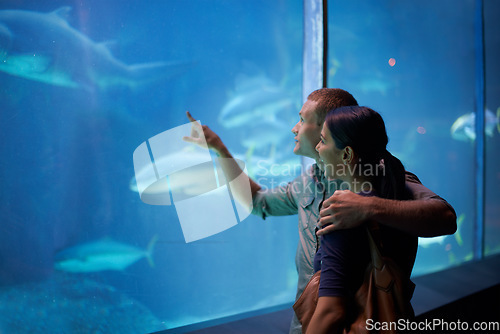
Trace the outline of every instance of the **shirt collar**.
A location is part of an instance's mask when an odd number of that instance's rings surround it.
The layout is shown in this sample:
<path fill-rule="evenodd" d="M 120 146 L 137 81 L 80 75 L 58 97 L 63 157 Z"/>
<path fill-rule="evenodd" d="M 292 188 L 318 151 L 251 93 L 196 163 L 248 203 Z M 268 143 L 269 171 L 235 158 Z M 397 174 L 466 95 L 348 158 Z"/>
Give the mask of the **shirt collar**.
<path fill-rule="evenodd" d="M 325 177 L 324 173 L 315 162 L 312 166 L 312 177 L 314 181 L 316 184 L 317 189 L 322 193 L 326 190 L 327 190 L 327 196 L 331 196 L 335 190 L 339 189 L 339 184 L 340 186 L 341 181 L 337 180 L 329 180 Z"/>
<path fill-rule="evenodd" d="M 312 173 L 313 171 L 312 176 L 315 182 L 320 183 L 324 183 L 324 182 L 326 179 L 323 172 L 315 162 L 313 165 Z"/>

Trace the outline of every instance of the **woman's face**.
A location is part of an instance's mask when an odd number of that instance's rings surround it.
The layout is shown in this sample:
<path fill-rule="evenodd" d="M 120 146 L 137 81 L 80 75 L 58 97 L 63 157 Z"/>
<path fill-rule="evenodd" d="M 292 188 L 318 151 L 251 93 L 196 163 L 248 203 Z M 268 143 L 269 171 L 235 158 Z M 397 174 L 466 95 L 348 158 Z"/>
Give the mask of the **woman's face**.
<path fill-rule="evenodd" d="M 320 158 L 319 160 L 320 168 L 324 171 L 325 175 L 328 179 L 338 179 L 342 180 L 345 175 L 345 164 L 343 159 L 344 155 L 344 149 L 338 149 L 325 122 L 322 129 L 320 142 L 316 145 L 316 150 L 318 153 Z"/>

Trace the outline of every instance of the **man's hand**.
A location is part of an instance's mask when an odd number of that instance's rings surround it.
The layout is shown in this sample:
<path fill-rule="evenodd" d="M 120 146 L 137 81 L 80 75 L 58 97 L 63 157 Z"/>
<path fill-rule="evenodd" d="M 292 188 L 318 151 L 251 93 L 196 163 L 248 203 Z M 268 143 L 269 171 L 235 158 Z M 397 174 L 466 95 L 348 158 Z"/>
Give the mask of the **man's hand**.
<path fill-rule="evenodd" d="M 230 181 L 234 180 L 243 173 L 247 177 L 233 184 L 231 190 L 234 197 L 242 204 L 251 210 L 251 204 L 248 200 L 247 194 L 248 186 L 244 181 L 249 180 L 252 197 L 262 188 L 259 185 L 245 174 L 241 167 L 231 154 L 218 135 L 205 125 L 201 126 L 191 114 L 186 110 L 186 114 L 188 118 L 192 123 L 191 135 L 183 137 L 184 141 L 197 144 L 205 148 L 205 144 L 202 138 L 204 135 L 207 147 L 213 150 L 218 154 L 219 158 L 218 160 L 221 166 L 227 180 Z M 241 187 L 237 185 L 241 183 Z"/>
<path fill-rule="evenodd" d="M 356 194 L 349 190 L 336 190 L 332 196 L 324 201 L 320 214 L 319 226 L 323 226 L 326 224 L 332 224 L 321 229 L 317 232 L 317 235 L 322 235 L 336 230 L 353 228 L 361 225 L 370 215 L 370 210 L 371 198 Z"/>
<path fill-rule="evenodd" d="M 182 139 L 187 142 L 194 143 L 203 147 L 205 147 L 204 142 L 202 138 L 205 137 L 205 141 L 208 148 L 213 150 L 222 157 L 228 154 L 227 149 L 218 135 L 214 132 L 206 125 L 201 126 L 192 116 L 189 111 L 185 111 L 188 118 L 192 123 L 191 134 L 189 137 L 186 136 Z"/>

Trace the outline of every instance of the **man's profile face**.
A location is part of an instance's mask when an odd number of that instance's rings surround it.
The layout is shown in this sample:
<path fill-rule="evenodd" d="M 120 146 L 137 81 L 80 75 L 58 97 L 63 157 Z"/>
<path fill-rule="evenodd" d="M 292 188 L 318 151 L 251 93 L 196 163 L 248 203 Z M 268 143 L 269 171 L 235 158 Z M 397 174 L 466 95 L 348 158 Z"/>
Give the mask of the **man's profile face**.
<path fill-rule="evenodd" d="M 299 113 L 300 120 L 292 129 L 292 131 L 295 135 L 295 146 L 293 150 L 295 154 L 308 157 L 317 160 L 319 156 L 315 148 L 320 140 L 320 136 L 322 125 L 318 125 L 316 110 L 318 105 L 316 101 L 307 100 L 302 107 Z"/>

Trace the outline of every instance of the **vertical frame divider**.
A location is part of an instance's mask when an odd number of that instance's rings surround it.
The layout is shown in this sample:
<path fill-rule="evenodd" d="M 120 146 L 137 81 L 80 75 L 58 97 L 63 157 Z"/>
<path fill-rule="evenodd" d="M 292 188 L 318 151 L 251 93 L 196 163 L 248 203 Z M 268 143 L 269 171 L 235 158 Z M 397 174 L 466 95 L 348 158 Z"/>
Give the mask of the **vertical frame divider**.
<path fill-rule="evenodd" d="M 326 65 L 325 61 L 327 57 L 326 39 L 327 22 L 325 22 L 326 16 L 326 0 L 303 0 L 304 15 L 303 20 L 304 33 L 303 40 L 303 61 L 302 84 L 302 100 L 303 104 L 307 100 L 307 96 L 313 91 L 326 86 Z M 301 157 L 303 169 L 312 162 L 312 159 Z"/>
<path fill-rule="evenodd" d="M 478 260 L 484 258 L 484 243 L 485 191 L 485 100 L 485 57 L 484 34 L 484 4 L 483 0 L 476 0 L 475 5 L 474 21 L 475 51 L 475 72 L 476 76 L 475 89 L 475 131 L 476 135 L 475 156 L 475 218 L 473 248 L 474 259 Z"/>

